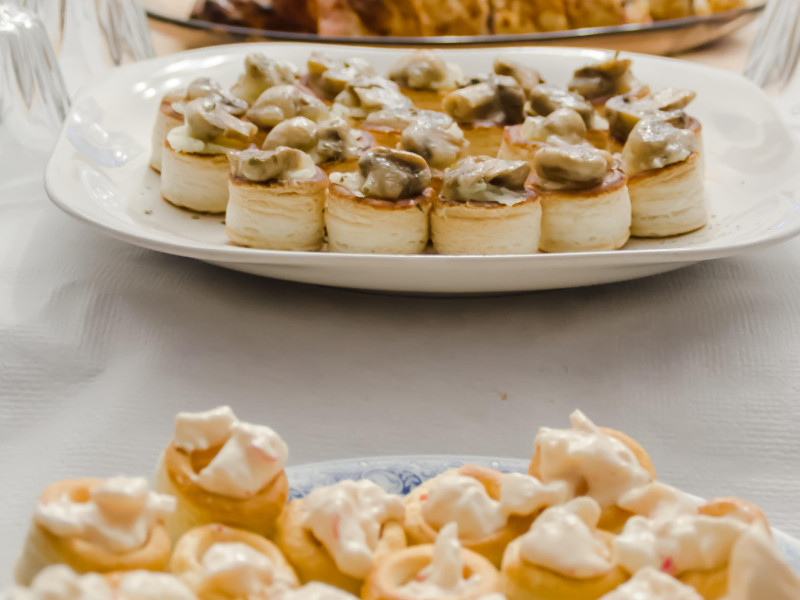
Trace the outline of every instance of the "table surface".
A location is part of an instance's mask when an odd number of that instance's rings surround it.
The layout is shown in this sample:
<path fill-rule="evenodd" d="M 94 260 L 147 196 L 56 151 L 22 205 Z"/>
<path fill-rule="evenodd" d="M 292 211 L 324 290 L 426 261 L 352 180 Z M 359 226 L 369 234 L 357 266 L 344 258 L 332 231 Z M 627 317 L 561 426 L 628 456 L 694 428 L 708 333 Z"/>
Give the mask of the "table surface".
<path fill-rule="evenodd" d="M 445 299 L 386 296 L 259 279 L 190 260 L 144 250 L 110 239 L 67 217 L 47 201 L 39 182 L 0 193 L 0 439 L 5 510 L 0 513 L 0 527 L 7 541 L 0 545 L 0 563 L 8 565 L 20 545 L 35 496 L 47 483 L 67 476 L 151 473 L 159 452 L 170 435 L 173 413 L 230 403 L 242 418 L 270 424 L 291 446 L 290 464 L 372 454 L 439 453 L 529 457 L 538 426 L 566 426 L 569 413 L 577 406 L 601 424 L 621 429 L 644 443 L 664 480 L 703 496 L 737 495 L 758 503 L 777 527 L 800 536 L 800 474 L 798 470 L 800 402 L 800 240 L 734 258 L 704 263 L 661 276 L 605 286 L 498 297 Z M 685 58 L 741 71 L 754 30 L 752 26 L 722 42 Z M 156 23 L 153 35 L 162 54 L 198 44 L 194 34 Z M 9 570 L 1 570 L 0 584 L 9 580 Z"/>

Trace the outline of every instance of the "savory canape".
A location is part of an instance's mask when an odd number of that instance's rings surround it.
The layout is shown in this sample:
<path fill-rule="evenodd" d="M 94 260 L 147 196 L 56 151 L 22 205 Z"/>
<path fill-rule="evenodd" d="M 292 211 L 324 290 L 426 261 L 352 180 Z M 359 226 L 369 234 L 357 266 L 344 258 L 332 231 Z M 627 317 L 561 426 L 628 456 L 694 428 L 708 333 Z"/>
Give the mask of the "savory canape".
<path fill-rule="evenodd" d="M 293 64 L 266 56 L 262 53 L 251 53 L 245 57 L 245 70 L 231 90 L 234 95 L 244 100 L 249 104 L 253 104 L 265 90 L 276 85 L 293 84 L 298 80 L 298 70 Z"/>
<path fill-rule="evenodd" d="M 533 167 L 533 158 L 537 151 L 547 144 L 578 144 L 586 140 L 587 132 L 585 122 L 577 112 L 570 108 L 561 108 L 554 111 L 545 117 L 537 116 L 528 116 L 522 125 L 507 126 L 504 131 L 502 144 L 498 152 L 498 158 L 510 160 L 523 160 Z"/>
<path fill-rule="evenodd" d="M 450 92 L 457 88 L 462 77 L 461 69 L 457 65 L 447 62 L 433 51 L 427 50 L 419 50 L 402 57 L 389 69 L 388 78 L 398 84 L 402 93 L 409 98 L 418 109 L 440 111 L 444 97 Z"/>

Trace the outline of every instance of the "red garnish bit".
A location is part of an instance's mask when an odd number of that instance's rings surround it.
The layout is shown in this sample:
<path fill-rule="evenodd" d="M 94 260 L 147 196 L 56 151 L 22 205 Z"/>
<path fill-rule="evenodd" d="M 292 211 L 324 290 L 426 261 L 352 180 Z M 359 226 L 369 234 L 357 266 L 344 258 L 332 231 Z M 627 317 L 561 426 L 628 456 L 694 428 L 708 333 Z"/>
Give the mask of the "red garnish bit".
<path fill-rule="evenodd" d="M 219 532 L 223 532 L 225 528 L 224 527 L 223 525 L 217 525 L 216 527 L 216 531 Z"/>
<path fill-rule="evenodd" d="M 422 574 L 418 574 L 417 578 L 416 576 L 416 581 L 418 582 L 422 582 L 426 580 L 427 578 L 428 577 Z"/>
<path fill-rule="evenodd" d="M 427 500 L 428 496 L 428 494 L 422 494 L 419 496 L 419 500 L 422 501 L 423 501 Z"/>
<path fill-rule="evenodd" d="M 671 557 L 666 557 L 663 561 L 660 568 L 661 571 L 670 575 L 674 575 L 676 571 L 676 567 Z"/>
<path fill-rule="evenodd" d="M 333 528 L 333 532 L 334 538 L 338 540 L 340 536 L 340 532 L 339 529 L 341 517 L 338 513 L 337 515 L 334 516 L 332 528 Z"/>

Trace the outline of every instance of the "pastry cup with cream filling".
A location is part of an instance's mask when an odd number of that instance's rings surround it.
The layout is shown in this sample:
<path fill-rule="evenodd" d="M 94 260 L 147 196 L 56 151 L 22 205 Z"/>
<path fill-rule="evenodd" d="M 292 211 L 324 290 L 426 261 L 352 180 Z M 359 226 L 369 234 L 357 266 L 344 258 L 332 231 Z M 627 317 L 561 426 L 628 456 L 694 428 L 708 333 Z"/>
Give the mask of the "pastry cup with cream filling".
<path fill-rule="evenodd" d="M 298 587 L 299 581 L 296 574 L 276 545 L 262 536 L 249 531 L 229 527 L 219 524 L 208 524 L 189 530 L 176 543 L 169 565 L 170 572 L 180 577 L 197 595 L 200 600 L 220 600 L 266 596 Z"/>
<path fill-rule="evenodd" d="M 514 539 L 527 532 L 536 517 L 545 507 L 567 501 L 567 486 L 555 483 L 545 487 L 532 477 L 519 474 L 504 474 L 489 468 L 469 464 L 448 471 L 421 484 L 406 497 L 406 513 L 405 528 L 410 544 L 433 544 L 441 527 L 450 522 L 458 523 L 459 539 L 463 547 L 479 554 L 499 568 L 506 546 Z M 522 504 L 514 506 L 520 497 L 525 497 Z"/>
<path fill-rule="evenodd" d="M 638 237 L 663 237 L 682 234 L 701 228 L 708 222 L 708 208 L 702 161 L 694 132 L 684 129 L 679 129 L 655 117 L 645 117 L 634 127 L 622 152 L 624 167 L 629 176 L 628 185 L 632 209 L 631 234 Z"/>
<path fill-rule="evenodd" d="M 413 153 L 385 148 L 376 148 L 365 153 L 359 161 L 359 172 L 347 174 L 332 173 L 325 212 L 325 224 L 328 236 L 328 250 L 335 252 L 404 254 L 419 254 L 426 248 L 429 235 L 429 213 L 433 191 L 429 186 L 431 179 L 430 169 L 422 158 Z"/>
<path fill-rule="evenodd" d="M 177 498 L 177 510 L 166 522 L 170 537 L 177 540 L 184 532 L 197 526 L 209 523 L 218 523 L 251 531 L 269 537 L 274 533 L 275 525 L 288 497 L 289 485 L 283 466 L 288 456 L 288 450 L 282 439 L 268 427 L 240 422 L 227 406 L 202 413 L 179 413 L 176 419 L 175 433 L 161 456 L 156 472 L 156 488 Z"/>
<path fill-rule="evenodd" d="M 587 497 L 579 497 L 561 506 L 548 508 L 533 523 L 529 531 L 509 544 L 503 557 L 501 569 L 501 587 L 508 600 L 597 600 L 626 581 L 629 575 L 618 565 L 612 541 L 614 535 L 596 528 L 602 510 L 595 501 Z"/>
<path fill-rule="evenodd" d="M 278 147 L 275 151 L 249 150 L 230 153 L 231 171 L 229 182 L 229 195 L 225 223 L 226 233 L 231 241 L 238 245 L 264 249 L 314 251 L 322 248 L 324 241 L 324 226 L 323 213 L 328 185 L 328 178 L 307 153 L 292 148 Z"/>
<path fill-rule="evenodd" d="M 499 572 L 486 558 L 461 546 L 458 539 L 458 526 L 454 523 L 448 523 L 435 538 L 435 542 L 409 547 L 387 555 L 378 560 L 364 583 L 362 594 L 363 600 L 415 600 L 419 598 L 430 600 L 444 599 L 475 600 L 499 591 Z"/>
<path fill-rule="evenodd" d="M 246 148 L 253 142 L 257 129 L 255 125 L 240 120 L 228 113 L 216 102 L 207 98 L 200 98 L 185 105 L 185 117 L 186 125 L 172 129 L 165 140 L 161 175 L 161 194 L 164 199 L 177 206 L 204 213 L 224 213 L 227 205 L 229 165 L 227 151 Z"/>
<path fill-rule="evenodd" d="M 19 584 L 28 585 L 39 572 L 50 565 L 65 564 L 79 573 L 125 571 L 140 569 L 159 571 L 166 569 L 172 547 L 163 522 L 167 514 L 175 509 L 174 499 L 150 492 L 145 479 L 117 477 L 109 479 L 89 478 L 59 481 L 48 486 L 41 495 L 23 550 L 15 565 L 15 579 Z"/>
<path fill-rule="evenodd" d="M 551 252 L 599 251 L 620 249 L 630 238 L 631 204 L 626 184 L 627 178 L 620 168 L 620 164 L 607 153 L 585 143 L 578 145 L 560 145 L 541 148 L 534 156 L 534 174 L 529 185 L 541 202 L 542 212 L 540 251 Z"/>
<path fill-rule="evenodd" d="M 457 65 L 448 63 L 433 51 L 427 50 L 418 50 L 402 57 L 389 69 L 388 78 L 398 84 L 401 92 L 419 109 L 436 111 L 441 110 L 444 98 L 451 92 L 457 89 L 462 76 L 461 70 Z"/>
<path fill-rule="evenodd" d="M 533 193 L 523 187 L 530 169 L 523 161 L 508 161 L 483 157 L 469 157 L 446 171 L 441 193 L 435 198 L 431 218 L 431 235 L 435 250 L 441 254 L 477 254 L 481 255 L 514 254 L 530 254 L 538 251 L 542 209 L 538 199 Z"/>
<path fill-rule="evenodd" d="M 313 490 L 307 497 L 292 500 L 280 517 L 275 542 L 297 573 L 301 582 L 318 581 L 338 587 L 352 594 L 359 595 L 364 580 L 374 565 L 384 557 L 406 547 L 406 538 L 403 529 L 404 510 L 401 497 L 389 495 L 370 480 L 352 481 L 346 480 L 333 485 Z"/>

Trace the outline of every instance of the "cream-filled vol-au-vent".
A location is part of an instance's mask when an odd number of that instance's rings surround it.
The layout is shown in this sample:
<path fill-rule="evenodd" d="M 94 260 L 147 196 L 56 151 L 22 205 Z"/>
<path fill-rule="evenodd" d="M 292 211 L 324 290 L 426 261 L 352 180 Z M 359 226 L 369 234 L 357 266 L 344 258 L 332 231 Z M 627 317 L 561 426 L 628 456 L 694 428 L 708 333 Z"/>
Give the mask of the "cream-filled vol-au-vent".
<path fill-rule="evenodd" d="M 362 480 L 318 465 L 319 474 L 290 492 L 285 467 L 289 452 L 287 443 L 267 425 L 240 420 L 228 406 L 177 414 L 172 436 L 157 466 L 155 492 L 142 477 L 83 478 L 56 482 L 47 487 L 34 507 L 30 530 L 15 569 L 16 586 L 5 596 L 13 600 L 376 600 L 798 600 L 800 580 L 780 554 L 764 514 L 756 505 L 732 496 L 701 500 L 660 481 L 650 458 L 640 443 L 619 430 L 598 426 L 582 412 L 574 411 L 567 427 L 541 427 L 531 441 L 532 452 L 527 474 L 468 464 L 422 473 L 416 458 L 394 470 L 366 469 Z M 403 497 L 379 486 L 402 483 Z"/>
<path fill-rule="evenodd" d="M 656 238 L 687 234 L 705 226 L 709 218 L 705 181 L 701 123 L 687 112 L 695 92 L 638 80 L 632 59 L 613 56 L 564 74 L 565 85 L 545 80 L 536 65 L 500 53 L 489 72 L 471 72 L 468 66 L 447 61 L 430 49 L 401 54 L 384 72 L 360 57 L 339 58 L 315 50 L 303 66 L 259 53 L 250 54 L 230 91 L 202 74 L 186 88 L 166 93 L 160 105 L 154 129 L 151 165 L 161 172 L 162 198 L 176 206 L 201 213 L 226 213 L 231 192 L 237 201 L 225 224 L 230 243 L 258 249 L 395 254 L 528 254 L 540 252 L 592 252 L 624 249 L 630 237 Z M 303 151 L 329 176 L 327 183 L 288 177 L 270 178 L 273 193 L 283 181 L 282 210 L 255 209 L 252 201 L 244 211 L 242 196 L 265 196 L 267 180 L 243 177 L 240 152 L 277 151 L 284 147 Z M 531 168 L 531 177 L 510 190 L 526 202 L 500 203 L 462 182 L 487 180 L 486 167 L 492 160 L 523 161 Z M 388 156 L 397 150 L 417 155 L 426 166 L 431 178 L 410 205 L 411 195 L 365 193 L 359 181 L 386 179 L 378 190 L 389 190 L 397 177 L 408 178 L 408 171 L 423 173 L 422 166 L 397 169 L 397 159 L 378 160 L 380 176 L 364 174 L 365 165 L 376 166 L 375 156 Z M 318 199 L 322 198 L 323 238 L 316 233 L 296 238 L 294 214 L 313 213 L 318 222 Z M 229 186 L 228 173 L 234 172 L 234 185 Z"/>

